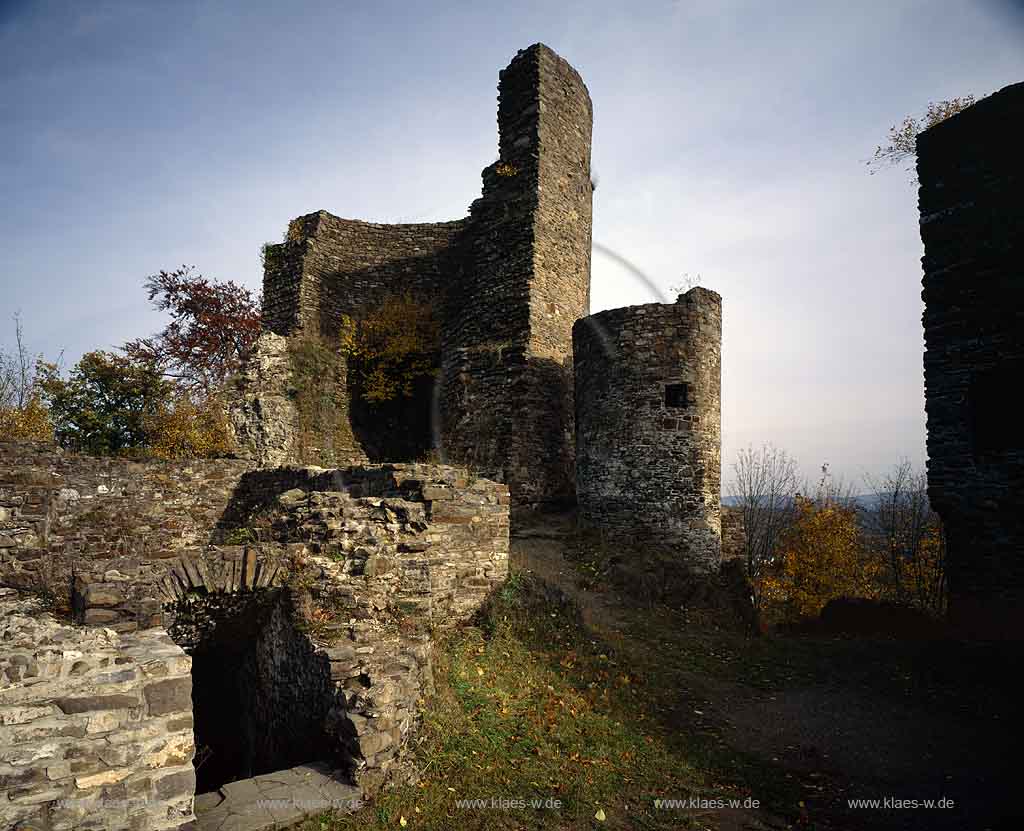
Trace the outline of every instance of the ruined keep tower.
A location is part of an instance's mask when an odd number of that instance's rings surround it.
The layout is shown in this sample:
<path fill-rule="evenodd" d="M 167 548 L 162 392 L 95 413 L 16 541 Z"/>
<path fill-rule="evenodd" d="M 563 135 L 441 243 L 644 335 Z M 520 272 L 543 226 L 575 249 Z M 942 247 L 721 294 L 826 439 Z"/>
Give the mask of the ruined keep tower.
<path fill-rule="evenodd" d="M 721 296 L 699 286 L 679 296 L 675 304 L 649 304 L 604 311 L 576 322 L 573 332 L 575 370 L 576 468 L 580 523 L 600 531 L 612 540 L 623 542 L 653 539 L 680 547 L 685 563 L 699 571 L 716 571 L 721 561 L 720 470 L 721 422 Z"/>
<path fill-rule="evenodd" d="M 589 310 L 592 192 L 590 173 L 592 105 L 581 76 L 550 48 L 539 43 L 519 52 L 499 77 L 499 159 L 483 170 L 483 192 L 464 219 L 436 224 L 386 225 L 343 219 L 321 211 L 291 221 L 285 243 L 265 248 L 264 338 L 241 383 L 242 392 L 233 417 L 240 444 L 253 459 L 273 465 L 297 460 L 309 464 L 403 461 L 435 448 L 444 462 L 469 466 L 482 476 L 507 482 L 517 503 L 543 503 L 573 497 L 572 324 Z M 338 333 L 344 319 L 361 320 L 398 296 L 432 309 L 438 323 L 437 377 L 420 386 L 413 397 L 388 410 L 367 406 L 354 395 L 347 360 L 337 354 Z"/>
<path fill-rule="evenodd" d="M 465 267 L 461 297 L 450 303 L 443 342 L 441 422 L 445 455 L 458 463 L 469 464 L 488 477 L 507 482 L 518 502 L 538 502 L 570 496 L 573 490 L 572 325 L 589 311 L 592 193 L 590 170 L 592 107 L 587 90 L 576 70 L 548 48 L 539 44 L 519 53 L 499 77 L 499 160 L 483 171 L 483 196 L 473 203 L 462 244 Z"/>
<path fill-rule="evenodd" d="M 916 142 L 921 236 L 925 247 L 923 284 L 925 349 L 924 366 L 926 395 L 929 498 L 946 527 L 950 618 L 955 624 L 983 635 L 1022 637 L 1024 616 L 1024 438 L 1015 401 L 1024 385 L 1024 165 L 1020 144 L 1024 128 L 1024 82 L 1003 89 L 921 134 Z"/>

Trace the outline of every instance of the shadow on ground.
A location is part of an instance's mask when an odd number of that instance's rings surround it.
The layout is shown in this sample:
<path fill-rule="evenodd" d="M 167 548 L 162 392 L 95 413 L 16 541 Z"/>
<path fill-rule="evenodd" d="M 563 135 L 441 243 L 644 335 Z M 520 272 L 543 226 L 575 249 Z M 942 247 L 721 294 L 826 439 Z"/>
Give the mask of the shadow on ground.
<path fill-rule="evenodd" d="M 513 543 L 513 568 L 530 569 L 577 601 L 586 626 L 617 650 L 619 662 L 633 666 L 645 681 L 642 705 L 694 755 L 725 780 L 743 785 L 769 809 L 740 820 L 801 828 L 846 829 L 1016 829 L 1024 809 L 1013 805 L 1016 742 L 1024 727 L 1014 677 L 1023 651 L 1013 643 L 975 643 L 955 640 L 909 641 L 802 636 L 746 637 L 728 626 L 685 623 L 687 614 L 620 597 L 613 589 L 587 590 L 575 563 L 564 557 L 570 527 L 565 518 L 534 521 Z M 850 800 L 878 800 L 877 807 L 857 806 Z"/>

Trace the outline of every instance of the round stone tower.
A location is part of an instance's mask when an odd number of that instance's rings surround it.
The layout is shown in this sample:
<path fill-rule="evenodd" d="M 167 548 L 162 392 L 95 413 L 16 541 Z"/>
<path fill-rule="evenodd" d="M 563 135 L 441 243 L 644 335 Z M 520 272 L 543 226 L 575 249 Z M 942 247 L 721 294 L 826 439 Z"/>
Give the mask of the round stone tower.
<path fill-rule="evenodd" d="M 679 296 L 675 304 L 649 304 L 609 310 L 578 320 L 573 329 L 576 437 L 576 481 L 581 526 L 599 530 L 612 541 L 651 541 L 679 547 L 682 561 L 698 571 L 716 570 L 721 562 L 720 470 L 721 374 L 721 296 L 699 286 Z"/>

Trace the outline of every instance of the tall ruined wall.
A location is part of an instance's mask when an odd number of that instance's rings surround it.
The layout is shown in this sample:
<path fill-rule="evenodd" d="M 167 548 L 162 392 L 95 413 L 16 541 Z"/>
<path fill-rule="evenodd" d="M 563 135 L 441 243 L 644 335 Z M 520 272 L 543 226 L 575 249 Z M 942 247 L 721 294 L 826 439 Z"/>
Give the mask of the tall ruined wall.
<path fill-rule="evenodd" d="M 590 156 L 593 105 L 579 73 L 546 46 L 537 44 L 519 52 L 499 77 L 499 160 L 482 171 L 483 191 L 465 219 L 438 224 L 384 225 L 341 219 L 322 210 L 293 220 L 285 243 L 265 248 L 264 320 L 267 331 L 241 380 L 233 415 L 237 438 L 246 455 L 264 464 L 334 464 L 415 459 L 436 448 L 443 459 L 509 484 L 516 503 L 535 503 L 570 499 L 574 491 L 572 325 L 588 312 L 592 215 Z M 332 344 L 344 315 L 360 320 L 386 297 L 406 294 L 436 309 L 441 324 L 438 380 L 426 378 L 412 396 L 390 407 L 360 401 L 346 363 Z M 325 353 L 310 359 L 311 340 Z M 313 378 L 313 392 L 303 392 Z"/>
<path fill-rule="evenodd" d="M 290 221 L 286 243 L 266 247 L 264 286 L 264 326 L 280 335 L 307 334 L 336 338 L 341 315 L 356 316 L 380 302 L 385 296 L 407 293 L 427 303 L 437 303 L 450 282 L 454 268 L 452 247 L 466 220 L 439 223 L 390 225 L 343 219 L 321 210 Z"/>
<path fill-rule="evenodd" d="M 499 160 L 483 171 L 483 196 L 472 205 L 463 247 L 462 302 L 451 304 L 444 334 L 442 382 L 442 434 L 446 456 L 457 463 L 467 463 L 509 484 L 516 502 L 540 502 L 571 496 L 573 489 L 573 440 L 571 327 L 588 310 L 589 296 L 592 195 L 590 180 L 591 99 L 581 78 L 571 66 L 542 43 L 520 52 L 499 76 Z"/>
<path fill-rule="evenodd" d="M 457 241 L 466 221 L 429 224 L 388 225 L 343 219 L 321 210 L 291 221 L 286 242 L 265 248 L 263 319 L 266 331 L 240 381 L 241 393 L 232 411 L 238 443 L 250 457 L 266 465 L 294 462 L 324 465 L 407 459 L 421 455 L 432 443 L 434 380 L 425 377 L 410 398 L 368 408 L 355 391 L 345 356 L 337 349 L 342 319 L 362 320 L 388 304 L 407 299 L 432 311 L 439 326 L 444 316 L 444 301 L 458 271 Z"/>
<path fill-rule="evenodd" d="M 679 546 L 681 559 L 697 570 L 717 570 L 721 559 L 720 464 L 721 296 L 699 287 L 679 296 L 676 304 L 649 304 L 604 311 L 577 322 L 573 331 L 576 387 L 577 487 L 581 524 L 602 531 L 609 539 L 623 541 L 655 539 Z"/>
<path fill-rule="evenodd" d="M 995 635 L 1019 634 L 1024 612 L 1024 439 L 1013 397 L 1024 385 L 1024 216 L 1020 205 L 1024 186 L 1024 157 L 1019 148 L 1024 129 L 1024 82 L 1004 89 L 919 135 L 917 145 L 921 237 L 925 247 L 923 288 L 929 496 L 947 531 L 950 616 L 964 627 Z"/>

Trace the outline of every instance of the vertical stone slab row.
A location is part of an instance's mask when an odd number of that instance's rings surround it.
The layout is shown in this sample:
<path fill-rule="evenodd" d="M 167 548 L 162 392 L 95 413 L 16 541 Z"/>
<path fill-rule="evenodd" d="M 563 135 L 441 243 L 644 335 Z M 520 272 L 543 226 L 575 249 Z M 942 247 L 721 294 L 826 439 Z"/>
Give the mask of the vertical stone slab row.
<path fill-rule="evenodd" d="M 605 311 L 576 322 L 573 333 L 575 359 L 577 490 L 581 523 L 618 542 L 653 539 L 679 547 L 681 560 L 697 571 L 716 571 L 721 561 L 720 451 L 721 389 L 721 298 L 717 293 L 698 287 L 680 296 L 675 304 L 649 304 Z"/>
<path fill-rule="evenodd" d="M 499 159 L 483 171 L 483 196 L 470 207 L 469 223 L 463 242 L 463 266 L 459 296 L 450 298 L 444 341 L 441 408 L 443 449 L 450 462 L 470 465 L 486 476 L 507 482 L 517 503 L 537 503 L 569 497 L 573 494 L 572 324 L 589 310 L 592 191 L 590 180 L 591 102 L 583 81 L 571 66 L 543 44 L 521 51 L 499 77 Z"/>
<path fill-rule="evenodd" d="M 1024 82 L 1003 89 L 921 134 L 916 142 L 921 236 L 924 244 L 923 281 L 925 353 L 924 368 L 926 398 L 929 496 L 946 527 L 950 616 L 955 624 L 981 635 L 1020 637 L 1024 618 L 1024 438 L 1015 401 L 1024 385 L 1024 174 Z"/>

